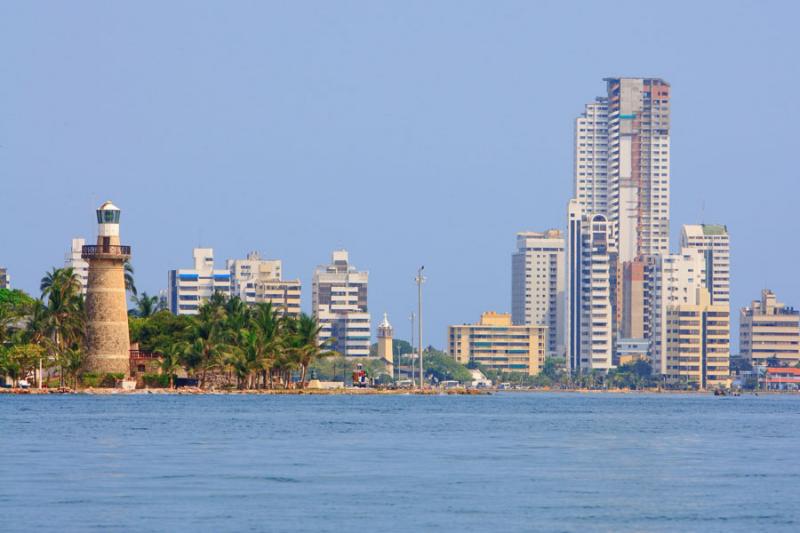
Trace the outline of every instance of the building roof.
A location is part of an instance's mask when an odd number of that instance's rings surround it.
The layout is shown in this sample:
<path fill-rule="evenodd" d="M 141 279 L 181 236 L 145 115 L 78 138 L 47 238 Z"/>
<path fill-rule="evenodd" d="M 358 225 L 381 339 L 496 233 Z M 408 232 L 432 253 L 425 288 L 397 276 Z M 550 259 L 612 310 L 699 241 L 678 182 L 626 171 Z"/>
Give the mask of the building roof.
<path fill-rule="evenodd" d="M 109 200 L 106 200 L 98 209 L 98 210 L 105 211 L 115 210 L 116 211 L 120 211 L 120 209 L 116 206 Z"/>
<path fill-rule="evenodd" d="M 766 371 L 769 374 L 789 374 L 794 375 L 800 377 L 800 368 L 788 367 L 768 367 Z"/>
<path fill-rule="evenodd" d="M 727 234 L 727 228 L 725 225 L 715 224 L 703 224 L 702 226 L 704 235 L 712 236 L 715 235 L 723 235 Z"/>

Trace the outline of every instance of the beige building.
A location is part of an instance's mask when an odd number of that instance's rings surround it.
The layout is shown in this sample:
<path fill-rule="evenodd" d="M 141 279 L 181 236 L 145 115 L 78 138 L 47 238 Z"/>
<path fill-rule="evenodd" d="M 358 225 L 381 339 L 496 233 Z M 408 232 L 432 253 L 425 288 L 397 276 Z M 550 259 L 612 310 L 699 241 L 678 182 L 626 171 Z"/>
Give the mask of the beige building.
<path fill-rule="evenodd" d="M 670 382 L 678 384 L 682 383 L 695 384 L 698 388 L 706 389 L 729 386 L 730 330 L 729 309 L 727 305 L 713 305 L 707 289 L 700 288 L 694 304 L 681 304 L 668 307 L 666 317 L 666 376 Z"/>
<path fill-rule="evenodd" d="M 718 224 L 683 225 L 681 236 L 681 248 L 693 248 L 699 250 L 703 253 L 706 264 L 706 275 L 704 283 L 710 293 L 712 303 L 717 305 L 730 303 L 730 240 L 726 226 Z"/>
<path fill-rule="evenodd" d="M 523 372 L 529 375 L 537 375 L 542 369 L 547 349 L 547 326 L 539 325 L 513 325 L 511 315 L 506 313 L 484 312 L 477 324 L 454 325 L 448 328 L 449 355 L 462 364 L 477 363 L 493 370 Z"/>
<path fill-rule="evenodd" d="M 271 303 L 274 308 L 289 316 L 299 316 L 301 312 L 301 283 L 299 279 L 287 280 L 282 280 L 282 262 L 278 260 L 266 260 L 261 258 L 258 252 L 250 252 L 245 259 L 227 260 L 226 267 L 230 272 L 231 294 L 239 297 L 243 301 L 248 304 L 263 303 Z"/>
<path fill-rule="evenodd" d="M 761 295 L 761 300 L 753 301 L 749 307 L 745 307 L 740 310 L 740 351 L 743 358 L 750 360 L 753 365 L 766 365 L 768 359 L 775 358 L 792 367 L 800 362 L 800 311 L 796 310 L 777 301 L 776 295 L 770 289 L 763 289 Z"/>
<path fill-rule="evenodd" d="M 521 232 L 517 234 L 517 250 L 512 256 L 512 320 L 515 325 L 536 324 L 548 326 L 548 342 L 547 351 L 549 356 L 560 357 L 564 355 L 564 321 L 565 259 L 564 238 L 559 230 L 552 229 L 544 232 Z"/>

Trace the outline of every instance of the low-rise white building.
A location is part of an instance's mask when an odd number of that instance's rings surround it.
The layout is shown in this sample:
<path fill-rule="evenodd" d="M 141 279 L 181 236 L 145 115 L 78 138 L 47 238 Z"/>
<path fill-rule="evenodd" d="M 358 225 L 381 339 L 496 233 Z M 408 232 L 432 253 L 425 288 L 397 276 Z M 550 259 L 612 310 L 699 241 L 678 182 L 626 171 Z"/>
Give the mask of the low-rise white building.
<path fill-rule="evenodd" d="M 239 297 L 246 303 L 250 304 L 261 303 L 271 303 L 273 307 L 290 316 L 299 316 L 301 312 L 301 284 L 299 279 L 287 280 L 282 280 L 282 262 L 278 260 L 266 260 L 261 258 L 259 252 L 250 252 L 245 259 L 228 260 L 226 264 L 231 276 L 231 294 Z"/>

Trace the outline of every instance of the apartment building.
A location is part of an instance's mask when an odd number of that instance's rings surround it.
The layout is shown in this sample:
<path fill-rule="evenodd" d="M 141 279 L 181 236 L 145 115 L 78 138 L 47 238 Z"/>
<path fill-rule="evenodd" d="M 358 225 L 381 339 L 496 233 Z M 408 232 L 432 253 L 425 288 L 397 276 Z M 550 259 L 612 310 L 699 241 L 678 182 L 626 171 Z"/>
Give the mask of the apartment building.
<path fill-rule="evenodd" d="M 455 325 L 448 328 L 448 354 L 462 364 L 477 363 L 490 369 L 506 372 L 521 372 L 531 375 L 537 375 L 543 367 L 547 349 L 547 325 L 513 325 L 511 315 L 506 313 L 485 312 L 481 316 L 480 321 L 476 324 Z"/>
<path fill-rule="evenodd" d="M 301 312 L 301 283 L 299 279 L 289 280 L 282 280 L 282 262 L 278 260 L 263 260 L 258 252 L 250 252 L 245 259 L 226 260 L 226 265 L 231 277 L 231 295 L 236 295 L 248 304 L 263 303 L 271 303 L 274 308 L 289 316 L 299 316 Z"/>
<path fill-rule="evenodd" d="M 322 328 L 319 337 L 320 343 L 330 341 L 330 349 L 348 357 L 368 357 L 371 337 L 371 319 L 367 304 L 368 272 L 358 270 L 350 264 L 348 250 L 336 250 L 332 254 L 331 264 L 317 267 L 314 272 L 312 286 L 312 310 Z"/>
<path fill-rule="evenodd" d="M 730 305 L 730 242 L 727 227 L 719 224 L 698 224 L 694 225 L 683 225 L 681 235 L 681 248 L 694 248 L 700 250 L 704 255 L 706 263 L 706 280 L 705 284 L 715 305 Z"/>
<path fill-rule="evenodd" d="M 81 284 L 81 293 L 85 296 L 87 292 L 89 271 L 89 265 L 87 261 L 83 259 L 81 253 L 82 249 L 85 244 L 85 239 L 80 237 L 71 239 L 71 245 L 70 250 L 65 256 L 65 267 L 72 268 L 76 275 L 80 278 Z"/>
<path fill-rule="evenodd" d="M 796 366 L 800 361 L 800 311 L 779 302 L 774 292 L 765 288 L 761 293 L 761 299 L 753 301 L 750 306 L 740 308 L 740 355 L 754 365 L 761 365 L 768 366 L 768 361 L 775 359 L 780 363 L 787 366 Z"/>
<path fill-rule="evenodd" d="M 7 268 L 4 267 L 0 267 L 0 289 L 11 289 L 11 279 Z"/>
<path fill-rule="evenodd" d="M 669 382 L 684 385 L 690 384 L 702 389 L 730 386 L 730 328 L 729 309 L 727 305 L 713 305 L 707 288 L 703 287 L 698 292 L 695 304 L 681 304 L 667 307 L 666 329 L 666 375 Z"/>
<path fill-rule="evenodd" d="M 517 250 L 512 256 L 512 292 L 511 296 L 512 322 L 516 325 L 543 325 L 548 327 L 548 341 L 547 352 L 549 356 L 564 356 L 564 301 L 565 281 L 564 277 L 565 259 L 564 238 L 560 231 L 552 229 L 544 232 L 522 232 L 517 234 Z"/>
<path fill-rule="evenodd" d="M 231 293 L 231 275 L 228 269 L 216 269 L 214 263 L 213 248 L 194 248 L 193 252 L 194 268 L 170 270 L 168 274 L 168 290 L 167 299 L 168 307 L 172 313 L 180 315 L 197 315 L 200 308 L 214 293 L 220 293 L 229 297 Z"/>
<path fill-rule="evenodd" d="M 573 199 L 569 202 L 568 213 L 567 264 L 568 279 L 566 283 L 567 301 L 566 345 L 567 367 L 574 372 L 586 372 L 594 370 L 606 371 L 613 367 L 615 302 L 613 296 L 616 284 L 615 251 L 611 224 L 605 215 L 586 213 L 577 200 Z"/>

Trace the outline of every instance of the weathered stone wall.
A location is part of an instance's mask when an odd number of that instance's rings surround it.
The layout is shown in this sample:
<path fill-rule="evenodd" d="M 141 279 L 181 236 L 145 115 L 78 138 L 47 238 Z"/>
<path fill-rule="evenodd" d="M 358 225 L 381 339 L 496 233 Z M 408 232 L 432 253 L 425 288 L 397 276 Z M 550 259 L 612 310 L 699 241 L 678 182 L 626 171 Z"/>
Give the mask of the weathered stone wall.
<path fill-rule="evenodd" d="M 90 372 L 106 373 L 107 372 L 129 374 L 130 368 L 129 363 L 130 350 L 127 307 L 124 280 L 124 263 L 122 258 L 116 259 L 89 259 L 89 270 L 86 300 L 86 308 L 88 317 L 86 370 Z"/>

